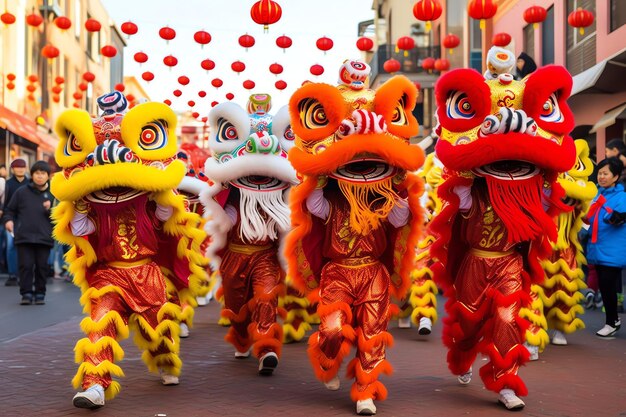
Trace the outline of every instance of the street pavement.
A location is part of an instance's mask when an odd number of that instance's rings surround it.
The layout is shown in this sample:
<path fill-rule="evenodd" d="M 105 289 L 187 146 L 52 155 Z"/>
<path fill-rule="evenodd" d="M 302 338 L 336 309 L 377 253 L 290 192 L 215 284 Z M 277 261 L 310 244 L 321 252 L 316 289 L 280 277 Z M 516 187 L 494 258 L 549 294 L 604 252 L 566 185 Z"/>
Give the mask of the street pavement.
<path fill-rule="evenodd" d="M 160 384 L 158 376 L 148 373 L 131 338 L 122 342 L 126 357 L 120 363 L 125 373 L 120 394 L 100 409 L 93 411 L 73 408 L 71 399 L 75 392 L 70 382 L 77 368 L 73 356 L 74 343 L 83 336 L 79 328 L 80 316 L 77 288 L 57 280 L 50 287 L 46 306 L 18 306 L 17 288 L 0 287 L 2 327 L 0 346 L 0 416 L 136 416 L 141 417 L 246 416 L 354 416 L 354 405 L 349 398 L 350 382 L 343 378 L 340 391 L 329 392 L 315 379 L 306 355 L 306 341 L 284 346 L 282 359 L 274 376 L 268 377 L 257 376 L 257 359 L 235 360 L 233 348 L 223 340 L 227 329 L 216 325 L 220 307 L 214 302 L 196 310 L 195 324 L 190 337 L 181 341 L 181 354 L 184 364 L 180 385 L 164 387 Z M 529 396 L 525 398 L 526 408 L 515 415 L 522 416 L 626 416 L 626 329 L 614 340 L 600 340 L 593 333 L 603 325 L 604 315 L 599 311 L 591 311 L 582 316 L 588 327 L 568 337 L 569 346 L 549 346 L 536 362 L 530 363 L 519 371 L 529 388 Z M 455 377 L 448 372 L 445 362 L 446 351 L 441 342 L 441 324 L 436 324 L 430 337 L 419 336 L 415 329 L 399 329 L 393 321 L 390 330 L 396 342 L 388 351 L 388 357 L 394 368 L 394 375 L 382 379 L 389 391 L 388 400 L 377 403 L 379 416 L 503 416 L 511 413 L 497 404 L 497 395 L 484 389 L 476 372 L 483 362 L 480 357 L 474 367 L 476 376 L 469 386 L 460 386 Z M 20 320 L 31 321 L 36 315 L 43 323 L 32 331 L 32 323 L 20 329 Z M 18 336 L 3 337 L 8 331 Z"/>

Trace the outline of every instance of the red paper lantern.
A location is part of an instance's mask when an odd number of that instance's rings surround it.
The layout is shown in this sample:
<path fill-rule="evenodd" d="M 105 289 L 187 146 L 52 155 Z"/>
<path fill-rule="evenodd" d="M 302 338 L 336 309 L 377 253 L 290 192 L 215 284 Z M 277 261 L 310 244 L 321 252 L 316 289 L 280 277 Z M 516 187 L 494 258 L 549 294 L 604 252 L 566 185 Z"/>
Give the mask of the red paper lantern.
<path fill-rule="evenodd" d="M 60 96 L 58 95 L 54 95 L 53 94 L 52 99 L 54 103 L 59 103 L 60 101 Z"/>
<path fill-rule="evenodd" d="M 178 62 L 177 58 L 172 55 L 169 55 L 163 58 L 163 62 L 166 66 L 170 67 L 170 69 L 178 64 Z"/>
<path fill-rule="evenodd" d="M 281 90 L 283 90 L 287 88 L 287 84 L 286 82 L 282 80 L 279 80 L 275 82 L 275 85 L 276 89 Z"/>
<path fill-rule="evenodd" d="M 211 82 L 211 85 L 217 88 L 221 87 L 223 85 L 223 81 L 222 80 L 218 78 L 214 78 Z"/>
<path fill-rule="evenodd" d="M 159 31 L 159 36 L 167 42 L 175 38 L 176 34 L 175 30 L 167 26 L 162 28 Z"/>
<path fill-rule="evenodd" d="M 255 39 L 254 37 L 247 34 L 240 36 L 238 40 L 238 43 L 247 50 L 249 48 L 255 45 Z"/>
<path fill-rule="evenodd" d="M 36 98 L 35 97 L 33 94 L 29 94 L 27 97 L 27 99 L 31 101 L 35 101 Z"/>
<path fill-rule="evenodd" d="M 449 49 L 451 54 L 453 53 L 453 49 L 460 45 L 460 38 L 457 36 L 453 34 L 449 34 L 444 37 L 442 44 L 444 47 Z"/>
<path fill-rule="evenodd" d="M 182 91 L 178 89 L 177 89 L 173 91 L 173 95 L 177 97 L 180 97 L 182 95 Z"/>
<path fill-rule="evenodd" d="M 209 59 L 206 59 L 201 62 L 201 67 L 207 71 L 209 71 L 215 68 L 215 62 Z"/>
<path fill-rule="evenodd" d="M 72 24 L 71 20 L 68 18 L 64 16 L 58 16 L 54 21 L 54 23 L 58 28 L 62 30 L 66 30 L 70 28 Z"/>
<path fill-rule="evenodd" d="M 101 54 L 106 57 L 108 58 L 112 58 L 116 56 L 117 54 L 117 50 L 114 46 L 110 45 L 106 45 L 101 48 Z"/>
<path fill-rule="evenodd" d="M 236 61 L 231 64 L 231 68 L 233 71 L 238 73 L 238 74 L 244 71 L 246 67 L 244 63 L 240 61 Z"/>
<path fill-rule="evenodd" d="M 34 13 L 34 10 L 33 13 L 26 16 L 26 22 L 29 26 L 36 27 L 37 27 L 42 24 L 44 20 L 42 16 L 38 14 Z"/>
<path fill-rule="evenodd" d="M 15 15 L 12 14 L 6 11 L 0 16 L 0 20 L 6 25 L 9 25 L 15 23 L 16 19 Z"/>
<path fill-rule="evenodd" d="M 116 84 L 114 87 L 115 92 L 116 91 L 122 92 L 126 89 L 125 88 L 124 84 L 120 83 Z"/>
<path fill-rule="evenodd" d="M 15 84 L 11 82 L 8 82 L 6 86 L 8 90 L 14 90 L 15 88 Z"/>
<path fill-rule="evenodd" d="M 190 83 L 190 79 L 186 76 L 183 75 L 183 76 L 178 77 L 178 83 L 184 86 L 188 85 Z"/>
<path fill-rule="evenodd" d="M 403 36 L 399 38 L 398 39 L 396 43 L 397 50 L 403 50 L 404 52 L 404 57 L 408 56 L 408 51 L 414 48 L 415 46 L 415 42 L 413 38 L 408 36 Z"/>
<path fill-rule="evenodd" d="M 30 84 L 26 86 L 27 91 L 29 91 L 31 93 L 35 92 L 37 88 L 35 85 Z"/>
<path fill-rule="evenodd" d="M 56 85 L 51 88 L 52 93 L 59 95 L 63 90 L 61 86 L 57 85 Z"/>
<path fill-rule="evenodd" d="M 318 64 L 315 64 L 310 67 L 310 73 L 316 76 L 319 76 L 323 74 L 324 72 L 324 68 L 323 66 Z"/>
<path fill-rule="evenodd" d="M 148 61 L 149 58 L 147 54 L 143 52 L 136 52 L 133 57 L 136 62 L 140 64 L 142 64 Z"/>
<path fill-rule="evenodd" d="M 269 66 L 269 70 L 272 74 L 277 75 L 282 73 L 283 71 L 283 66 L 277 63 L 274 63 Z"/>
<path fill-rule="evenodd" d="M 133 94 L 127 94 L 126 97 L 127 101 L 130 103 L 134 102 L 136 98 L 135 97 Z"/>
<path fill-rule="evenodd" d="M 547 17 L 547 13 L 546 9 L 540 6 L 533 5 L 525 10 L 523 14 L 524 20 L 529 24 L 533 24 L 533 27 L 536 29 L 539 23 L 543 22 Z"/>
<path fill-rule="evenodd" d="M 136 34 L 138 31 L 138 26 L 134 23 L 131 21 L 126 21 L 128 22 L 124 22 L 121 26 L 121 31 L 129 37 L 132 35 Z"/>
<path fill-rule="evenodd" d="M 203 98 L 207 95 L 206 91 L 202 90 L 198 91 L 198 96 L 202 98 Z"/>
<path fill-rule="evenodd" d="M 423 69 L 429 72 L 433 70 L 435 67 L 435 59 L 431 57 L 428 57 L 423 60 L 421 65 Z"/>
<path fill-rule="evenodd" d="M 77 100 L 77 101 L 82 99 L 83 98 L 83 94 L 82 93 L 77 91 L 78 92 L 74 92 L 73 95 L 72 95 L 75 100 Z"/>
<path fill-rule="evenodd" d="M 225 95 L 226 99 L 230 101 L 231 100 L 233 100 L 235 96 L 234 95 L 234 94 L 229 92 Z"/>
<path fill-rule="evenodd" d="M 12 73 L 8 73 L 6 76 L 6 78 L 10 81 L 14 81 L 16 79 L 16 75 Z"/>
<path fill-rule="evenodd" d="M 87 83 L 81 82 L 78 86 L 79 90 L 84 91 L 85 91 L 89 88 L 88 87 Z"/>
<path fill-rule="evenodd" d="M 190 100 L 189 100 L 187 104 L 190 106 L 188 107 L 194 107 L 196 103 L 194 102 L 196 101 Z M 193 116 L 196 117 L 198 116 Z"/>
<path fill-rule="evenodd" d="M 170 101 L 172 100 L 166 99 L 162 102 L 165 102 L 163 103 L 169 106 L 171 106 L 172 102 Z"/>
<path fill-rule="evenodd" d="M 86 20 L 84 25 L 85 29 L 89 32 L 97 32 L 101 30 L 101 25 L 99 21 L 95 19 L 91 18 L 90 18 Z"/>
<path fill-rule="evenodd" d="M 56 76 L 58 77 L 55 77 L 55 83 L 61 85 L 59 84 L 63 84 L 65 81 L 64 77 L 60 76 Z"/>
<path fill-rule="evenodd" d="M 254 3 L 250 11 L 251 17 L 255 23 L 263 25 L 264 28 L 264 32 L 267 32 L 270 24 L 276 23 L 281 18 L 282 14 L 282 10 L 280 6 L 277 2 L 270 0 L 261 0 Z"/>
<path fill-rule="evenodd" d="M 480 21 L 480 28 L 481 30 L 485 28 L 485 20 L 493 17 L 497 11 L 497 5 L 491 0 L 471 0 L 468 6 L 468 13 L 472 18 Z"/>
<path fill-rule="evenodd" d="M 212 101 L 214 102 L 211 102 L 211 107 L 214 107 L 220 103 L 216 101 Z"/>
<path fill-rule="evenodd" d="M 244 88 L 250 90 L 255 88 L 255 82 L 251 80 L 247 80 L 242 83 L 242 84 Z"/>
<path fill-rule="evenodd" d="M 41 54 L 48 59 L 53 59 L 58 57 L 60 53 L 59 49 L 49 43 L 42 48 Z"/>
<path fill-rule="evenodd" d="M 145 71 L 147 72 L 143 72 L 141 76 L 144 81 L 148 82 L 152 81 L 155 77 L 153 73 L 149 71 Z"/>
<path fill-rule="evenodd" d="M 510 44 L 511 40 L 512 40 L 511 35 L 505 32 L 501 32 L 496 34 L 495 34 L 492 39 L 492 45 L 500 47 L 504 47 Z"/>
<path fill-rule="evenodd" d="M 199 113 L 197 112 L 193 112 L 192 115 L 193 118 L 197 119 L 199 117 Z"/>
<path fill-rule="evenodd" d="M 442 7 L 439 0 L 420 0 L 414 5 L 413 10 L 413 14 L 415 18 L 421 21 L 425 21 L 425 31 L 428 32 L 431 30 L 432 25 L 432 21 L 436 20 L 441 16 L 442 12 Z"/>
<path fill-rule="evenodd" d="M 39 80 L 38 76 L 35 74 L 30 74 L 27 78 L 30 83 L 37 83 Z"/>
<path fill-rule="evenodd" d="M 435 70 L 440 71 L 447 71 L 450 67 L 450 61 L 444 58 L 440 58 L 435 61 L 434 66 Z"/>
<path fill-rule="evenodd" d="M 80 104 L 76 102 L 74 102 L 72 106 L 75 108 L 80 108 Z"/>
<path fill-rule="evenodd" d="M 371 38 L 365 37 L 361 37 L 356 41 L 356 45 L 359 50 L 364 52 L 369 51 L 373 48 L 374 44 L 374 42 Z"/>
<path fill-rule="evenodd" d="M 326 37 L 322 37 L 317 40 L 316 43 L 317 48 L 325 52 L 333 48 L 334 43 L 330 38 Z"/>
<path fill-rule="evenodd" d="M 290 37 L 283 35 L 276 39 L 276 45 L 284 50 L 282 51 L 285 52 L 287 48 L 291 47 L 292 45 L 292 41 Z"/>
<path fill-rule="evenodd" d="M 593 24 L 594 20 L 594 16 L 592 12 L 583 9 L 579 7 L 579 8 L 571 12 L 568 16 L 568 24 L 573 27 L 578 28 L 580 35 L 584 35 L 584 28 L 589 26 Z"/>
<path fill-rule="evenodd" d="M 212 39 L 211 35 L 207 32 L 203 30 L 199 31 L 194 34 L 194 40 L 201 45 L 202 49 L 206 44 L 210 43 Z"/>
<path fill-rule="evenodd" d="M 392 58 L 384 62 L 383 67 L 384 70 L 389 73 L 394 73 L 400 70 L 401 66 L 400 62 Z"/>
<path fill-rule="evenodd" d="M 414 81 L 413 83 L 416 88 L 418 91 L 421 90 L 421 83 L 417 81 Z"/>
<path fill-rule="evenodd" d="M 83 77 L 84 80 L 90 83 L 94 81 L 96 77 L 95 74 L 94 74 L 90 72 L 85 72 L 82 77 Z"/>

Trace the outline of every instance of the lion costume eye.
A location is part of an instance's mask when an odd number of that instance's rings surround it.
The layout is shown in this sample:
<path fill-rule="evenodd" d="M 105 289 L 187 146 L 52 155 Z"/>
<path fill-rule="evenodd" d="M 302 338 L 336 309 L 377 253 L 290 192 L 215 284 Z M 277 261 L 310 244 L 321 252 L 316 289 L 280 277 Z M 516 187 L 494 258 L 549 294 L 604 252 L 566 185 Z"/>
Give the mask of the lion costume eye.
<path fill-rule="evenodd" d="M 317 128 L 326 126 L 329 122 L 324 108 L 320 102 L 314 99 L 311 98 L 301 101 L 299 111 L 301 115 L 301 119 L 307 128 Z"/>
<path fill-rule="evenodd" d="M 96 146 L 96 141 L 92 125 L 91 119 L 88 113 L 83 110 L 73 109 L 64 111 L 58 118 L 55 126 L 55 130 L 59 139 L 59 145 L 55 151 L 55 158 L 57 163 L 60 167 L 67 168 L 75 166 L 84 161 L 87 156 Z"/>
<path fill-rule="evenodd" d="M 473 117 L 476 113 L 466 93 L 462 91 L 452 91 L 446 103 L 447 114 L 450 119 L 469 119 Z"/>
<path fill-rule="evenodd" d="M 217 124 L 217 130 L 215 138 L 218 143 L 235 140 L 239 140 L 239 136 L 237 130 L 233 124 L 224 118 L 219 118 Z"/>
<path fill-rule="evenodd" d="M 154 150 L 159 149 L 165 146 L 167 142 L 167 124 L 163 119 L 158 121 L 154 121 L 149 123 L 142 128 L 139 139 L 138 144 L 143 150 Z"/>
<path fill-rule="evenodd" d="M 64 155 L 69 157 L 77 153 L 82 151 L 82 149 L 74 133 L 67 131 L 67 141 L 63 149 L 64 153 Z"/>
<path fill-rule="evenodd" d="M 558 101 L 554 92 L 543 105 L 541 109 L 540 116 L 541 119 L 547 122 L 558 122 L 562 121 L 563 117 L 558 104 Z"/>

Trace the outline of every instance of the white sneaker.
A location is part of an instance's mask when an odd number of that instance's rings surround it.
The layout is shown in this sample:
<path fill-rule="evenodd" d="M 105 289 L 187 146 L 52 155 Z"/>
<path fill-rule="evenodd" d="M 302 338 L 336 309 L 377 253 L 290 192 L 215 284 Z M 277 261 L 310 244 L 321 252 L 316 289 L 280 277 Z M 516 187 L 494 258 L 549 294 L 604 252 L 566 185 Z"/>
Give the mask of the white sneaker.
<path fill-rule="evenodd" d="M 398 320 L 398 328 L 406 329 L 407 328 L 411 328 L 411 320 L 410 316 L 406 316 L 408 317 L 400 318 Z"/>
<path fill-rule="evenodd" d="M 471 366 L 467 372 L 463 374 L 458 376 L 458 382 L 462 385 L 468 385 L 471 381 L 473 374 L 472 368 Z"/>
<path fill-rule="evenodd" d="M 324 383 L 325 387 L 329 390 L 334 391 L 336 391 L 340 389 L 340 379 L 337 375 L 334 377 L 329 381 Z"/>
<path fill-rule="evenodd" d="M 196 301 L 198 306 L 207 306 L 212 298 L 212 293 L 208 293 L 207 295 L 202 297 L 200 296 L 196 297 Z"/>
<path fill-rule="evenodd" d="M 245 359 L 249 357 L 250 355 L 250 349 L 249 349 L 245 352 L 243 352 L 235 351 L 235 358 L 238 359 Z"/>
<path fill-rule="evenodd" d="M 276 353 L 272 352 L 268 352 L 262 356 L 259 360 L 259 374 L 265 376 L 270 376 L 276 368 L 278 364 L 278 358 Z"/>
<path fill-rule="evenodd" d="M 86 390 L 82 392 L 77 393 L 73 398 L 73 405 L 78 408 L 94 409 L 102 407 L 105 403 L 105 399 L 104 388 L 99 384 L 95 384 L 90 387 Z"/>
<path fill-rule="evenodd" d="M 421 317 L 423 318 L 420 318 L 418 330 L 418 334 L 423 335 L 428 335 L 431 333 L 432 329 L 432 321 L 431 319 L 426 317 Z"/>
<path fill-rule="evenodd" d="M 614 339 L 617 332 L 618 328 L 605 324 L 605 326 L 597 332 L 596 333 L 597 336 L 607 340 Z"/>
<path fill-rule="evenodd" d="M 503 405 L 509 410 L 520 410 L 524 408 L 525 404 L 515 393 L 512 389 L 502 389 L 499 394 L 498 402 Z"/>
<path fill-rule="evenodd" d="M 539 350 L 538 346 L 532 345 L 525 341 L 524 346 L 528 351 L 530 355 L 529 358 L 530 361 L 535 361 L 539 359 Z"/>
<path fill-rule="evenodd" d="M 173 385 L 178 385 L 179 383 L 179 378 L 176 376 L 169 374 L 162 370 L 160 370 L 160 376 L 162 385 L 168 386 Z"/>
<path fill-rule="evenodd" d="M 372 399 L 370 398 L 369 398 L 364 400 L 360 400 L 356 402 L 356 413 L 359 415 L 375 415 L 376 413 L 376 408 Z"/>
<path fill-rule="evenodd" d="M 560 331 L 556 330 L 553 335 L 552 339 L 551 340 L 551 344 L 556 345 L 567 345 L 568 343 L 564 333 Z"/>
<path fill-rule="evenodd" d="M 181 322 L 180 325 L 180 333 L 179 337 L 181 338 L 185 338 L 189 337 L 189 328 L 187 324 Z"/>

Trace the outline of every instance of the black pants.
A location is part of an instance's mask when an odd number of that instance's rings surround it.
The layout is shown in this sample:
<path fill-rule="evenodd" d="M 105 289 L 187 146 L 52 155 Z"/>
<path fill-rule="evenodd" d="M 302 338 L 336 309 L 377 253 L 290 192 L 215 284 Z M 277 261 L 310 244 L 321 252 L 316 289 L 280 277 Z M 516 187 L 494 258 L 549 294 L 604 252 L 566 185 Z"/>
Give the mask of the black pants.
<path fill-rule="evenodd" d="M 34 293 L 37 294 L 45 295 L 46 291 L 46 282 L 48 274 L 48 259 L 51 248 L 50 246 L 37 244 L 17 244 L 18 264 L 20 287 L 20 295 L 33 294 L 33 283 L 34 285 Z"/>
<path fill-rule="evenodd" d="M 606 324 L 614 326 L 618 319 L 617 306 L 617 289 L 618 287 L 617 282 L 622 280 L 621 272 L 621 268 L 599 265 L 595 265 L 596 270 L 598 275 L 599 287 L 602 297 L 606 314 Z"/>

